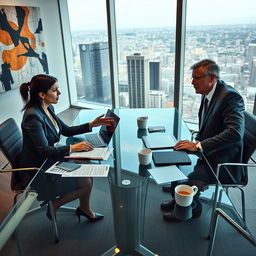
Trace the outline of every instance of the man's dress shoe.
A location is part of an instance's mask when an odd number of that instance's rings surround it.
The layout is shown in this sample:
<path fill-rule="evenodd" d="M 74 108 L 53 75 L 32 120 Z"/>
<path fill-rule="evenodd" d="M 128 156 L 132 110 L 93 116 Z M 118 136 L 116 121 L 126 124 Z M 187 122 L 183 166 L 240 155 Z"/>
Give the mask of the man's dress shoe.
<path fill-rule="evenodd" d="M 166 185 L 162 186 L 162 191 L 164 192 L 171 193 L 172 188 L 171 184 Z"/>
<path fill-rule="evenodd" d="M 166 211 L 173 211 L 175 204 L 175 200 L 173 199 L 171 200 L 167 200 L 161 203 L 161 210 Z"/>
<path fill-rule="evenodd" d="M 201 216 L 202 210 L 202 203 L 197 199 L 196 201 L 195 199 L 190 207 L 192 207 L 192 218 L 199 218 Z M 169 212 L 164 214 L 163 217 L 164 220 L 170 222 L 178 222 L 183 220 L 187 220 L 188 219 L 183 219 L 182 216 L 179 217 L 174 210 L 173 210 Z M 174 207 L 175 205 L 175 201 L 173 200 L 171 201 L 174 201 Z M 182 214 L 184 215 L 183 217 L 186 215 Z M 185 206 L 184 209 L 185 211 Z M 191 218 L 190 216 L 189 218 Z"/>
<path fill-rule="evenodd" d="M 163 216 L 163 218 L 165 221 L 172 222 L 179 222 L 182 220 L 178 218 L 174 213 L 175 212 L 167 212 L 169 213 L 165 213 Z"/>

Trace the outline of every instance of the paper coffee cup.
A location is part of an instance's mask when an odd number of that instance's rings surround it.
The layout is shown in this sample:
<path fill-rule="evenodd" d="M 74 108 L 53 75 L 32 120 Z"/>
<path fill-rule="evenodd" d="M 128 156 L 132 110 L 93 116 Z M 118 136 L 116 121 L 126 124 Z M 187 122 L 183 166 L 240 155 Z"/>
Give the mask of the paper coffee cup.
<path fill-rule="evenodd" d="M 148 116 L 140 116 L 142 117 L 138 117 L 137 120 L 137 125 L 139 129 L 146 129 L 147 128 L 147 124 Z"/>
<path fill-rule="evenodd" d="M 197 193 L 198 189 L 196 186 L 183 185 L 179 185 L 175 187 L 175 202 L 180 206 L 185 207 L 190 206 L 193 200 L 194 195 Z"/>
<path fill-rule="evenodd" d="M 143 165 L 149 165 L 151 163 L 152 159 L 152 150 L 150 149 L 144 148 L 146 149 L 143 149 L 138 152 L 138 156 L 140 164 Z"/>

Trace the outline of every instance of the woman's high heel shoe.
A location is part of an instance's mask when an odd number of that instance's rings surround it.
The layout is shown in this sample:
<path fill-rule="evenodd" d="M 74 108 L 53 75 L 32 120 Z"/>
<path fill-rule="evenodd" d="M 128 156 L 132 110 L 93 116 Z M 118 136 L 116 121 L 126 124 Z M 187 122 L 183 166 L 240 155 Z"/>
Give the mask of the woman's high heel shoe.
<path fill-rule="evenodd" d="M 87 218 L 90 222 L 95 222 L 104 218 L 104 215 L 97 213 L 95 213 L 95 217 L 93 218 L 91 217 L 80 209 L 80 207 L 77 207 L 76 212 L 76 214 L 78 218 L 79 222 L 80 222 L 80 216 L 83 216 Z"/>

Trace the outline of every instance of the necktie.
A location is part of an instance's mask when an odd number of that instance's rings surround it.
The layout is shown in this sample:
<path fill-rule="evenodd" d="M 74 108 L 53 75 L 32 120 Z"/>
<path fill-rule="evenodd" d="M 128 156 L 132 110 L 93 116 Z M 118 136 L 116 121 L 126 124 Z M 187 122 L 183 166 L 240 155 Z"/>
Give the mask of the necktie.
<path fill-rule="evenodd" d="M 202 122 L 203 123 L 206 116 L 207 111 L 208 107 L 208 102 L 209 102 L 206 96 L 203 101 L 203 107 L 201 116 L 201 120 L 200 124 L 201 123 L 200 127 L 202 126 Z"/>
<path fill-rule="evenodd" d="M 204 102 L 203 115 L 203 120 L 205 118 L 208 108 L 208 102 L 209 102 L 207 98 L 208 97 L 205 97 Z"/>

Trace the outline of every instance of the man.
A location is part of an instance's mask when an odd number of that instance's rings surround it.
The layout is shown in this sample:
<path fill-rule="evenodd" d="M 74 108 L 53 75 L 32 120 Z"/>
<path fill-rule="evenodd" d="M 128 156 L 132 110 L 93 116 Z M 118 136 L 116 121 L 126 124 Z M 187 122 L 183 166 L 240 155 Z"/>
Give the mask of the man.
<path fill-rule="evenodd" d="M 184 140 L 177 143 L 174 148 L 175 150 L 202 151 L 208 160 L 211 167 L 215 172 L 218 163 L 231 162 L 242 162 L 244 123 L 244 103 L 240 94 L 232 87 L 228 85 L 223 81 L 219 79 L 220 68 L 213 60 L 205 59 L 191 66 L 192 74 L 192 83 L 196 93 L 202 95 L 202 100 L 198 115 L 199 115 L 199 132 L 196 138 L 196 142 Z M 214 182 L 214 176 L 204 159 L 199 159 L 194 168 L 194 171 L 189 175 L 187 184 L 192 185 L 196 185 L 200 190 L 206 185 Z M 238 183 L 245 176 L 245 172 L 243 168 L 237 167 L 222 168 L 219 179 L 223 183 Z M 202 210 L 202 206 L 199 200 L 200 192 L 194 197 L 193 208 L 193 217 L 200 217 Z M 175 204 L 174 200 L 162 202 L 161 210 L 172 211 Z M 172 212 L 164 214 L 164 220 L 171 221 L 177 220 Z M 174 189 L 177 183 L 171 185 L 170 190 L 173 197 L 174 195 Z"/>

